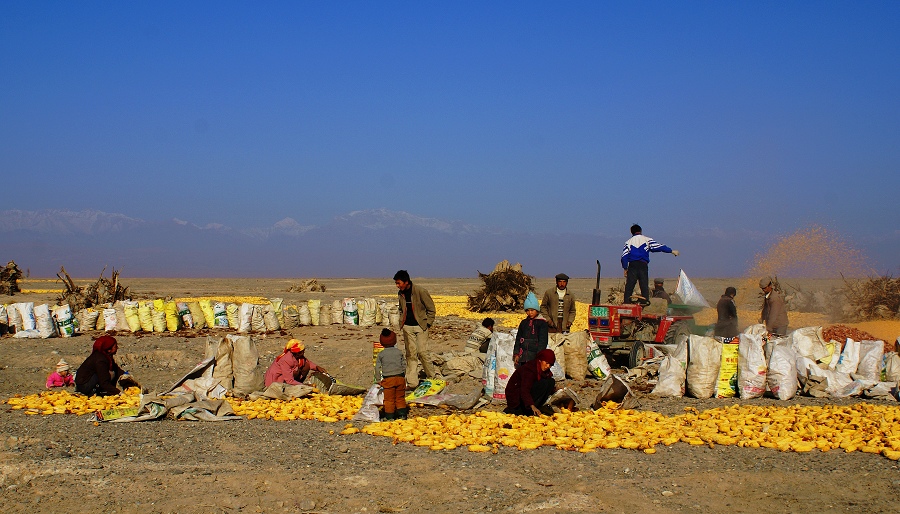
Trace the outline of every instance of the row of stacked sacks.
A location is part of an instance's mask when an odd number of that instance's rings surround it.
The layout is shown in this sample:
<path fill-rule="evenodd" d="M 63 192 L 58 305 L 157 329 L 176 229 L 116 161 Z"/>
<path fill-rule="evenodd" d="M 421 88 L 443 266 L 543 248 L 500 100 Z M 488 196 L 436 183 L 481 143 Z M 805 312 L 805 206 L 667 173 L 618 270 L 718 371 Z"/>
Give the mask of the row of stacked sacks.
<path fill-rule="evenodd" d="M 47 304 L 36 305 L 32 302 L 23 302 L 4 305 L 0 305 L 0 334 L 13 333 L 18 338 L 33 338 L 70 337 L 77 331 L 77 324 L 69 305 L 51 306 Z"/>
<path fill-rule="evenodd" d="M 366 298 L 346 298 L 327 303 L 315 298 L 299 304 L 285 304 L 282 298 L 273 298 L 264 303 L 229 303 L 204 299 L 180 301 L 159 299 L 144 301 L 120 301 L 95 308 L 87 308 L 73 314 L 68 305 L 59 306 L 35 305 L 31 302 L 6 305 L 0 305 L 0 329 L 16 333 L 18 337 L 46 338 L 59 336 L 68 337 L 75 333 L 88 331 L 175 332 L 182 329 L 234 329 L 240 333 L 276 331 L 300 326 L 342 324 L 357 325 L 367 327 L 377 325 L 399 326 L 399 307 L 382 299 Z"/>
<path fill-rule="evenodd" d="M 660 359 L 658 383 L 651 394 L 663 396 L 691 396 L 699 399 L 734 397 L 745 399 L 770 395 L 781 400 L 788 400 L 797 395 L 838 398 L 854 397 L 875 398 L 896 402 L 900 377 L 900 357 L 897 352 L 899 341 L 857 341 L 849 337 L 845 341 L 825 340 L 822 327 L 806 327 L 798 329 L 783 337 L 767 335 L 764 325 L 753 325 L 734 339 L 723 339 L 693 335 L 678 345 L 672 353 Z"/>

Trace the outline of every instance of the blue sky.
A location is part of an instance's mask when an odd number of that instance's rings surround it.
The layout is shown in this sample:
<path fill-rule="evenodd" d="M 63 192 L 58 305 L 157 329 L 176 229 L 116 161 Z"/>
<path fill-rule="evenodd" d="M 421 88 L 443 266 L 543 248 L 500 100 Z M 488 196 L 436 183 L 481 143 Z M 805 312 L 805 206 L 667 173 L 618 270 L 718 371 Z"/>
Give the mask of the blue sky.
<path fill-rule="evenodd" d="M 676 234 L 719 233 L 773 237 L 813 223 L 829 227 L 861 247 L 900 240 L 897 194 L 900 182 L 900 2 L 34 2 L 4 1 L 0 7 L 0 174 L 17 186 L 3 196 L 7 209 L 94 208 L 146 219 L 182 218 L 201 225 L 268 226 L 288 216 L 303 224 L 320 224 L 351 210 L 382 208 L 521 231 L 628 236 L 627 226 L 638 221 L 648 234 L 666 243 Z M 900 259 L 873 252 L 881 269 L 897 269 Z"/>

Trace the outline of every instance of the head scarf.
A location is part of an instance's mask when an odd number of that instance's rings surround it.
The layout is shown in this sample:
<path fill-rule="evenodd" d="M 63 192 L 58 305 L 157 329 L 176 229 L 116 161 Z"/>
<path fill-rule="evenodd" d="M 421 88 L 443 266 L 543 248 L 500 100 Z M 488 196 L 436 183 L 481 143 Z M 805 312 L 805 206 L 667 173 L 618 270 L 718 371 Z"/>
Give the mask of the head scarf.
<path fill-rule="evenodd" d="M 93 351 L 102 353 L 106 356 L 111 365 L 113 361 L 112 355 L 109 352 L 117 343 L 116 339 L 111 336 L 105 335 L 98 338 L 94 341 L 93 347 Z"/>
<path fill-rule="evenodd" d="M 545 362 L 552 366 L 555 363 L 556 359 L 555 353 L 549 349 L 543 349 L 537 353 L 536 360 L 540 360 Z"/>
<path fill-rule="evenodd" d="M 282 354 L 276 358 L 276 361 L 279 360 L 287 354 L 290 353 L 300 353 L 305 350 L 305 346 L 301 340 L 295 339 L 290 339 L 286 344 Z"/>

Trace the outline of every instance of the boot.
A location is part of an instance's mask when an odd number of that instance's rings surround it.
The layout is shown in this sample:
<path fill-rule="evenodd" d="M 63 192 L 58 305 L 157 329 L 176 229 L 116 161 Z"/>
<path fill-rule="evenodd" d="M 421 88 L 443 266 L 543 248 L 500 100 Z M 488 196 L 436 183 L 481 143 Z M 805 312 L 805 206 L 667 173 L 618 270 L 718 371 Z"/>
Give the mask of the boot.
<path fill-rule="evenodd" d="M 392 420 L 397 419 L 396 414 L 397 413 L 391 413 L 383 412 L 380 417 L 381 422 L 382 421 L 388 421 Z"/>
<path fill-rule="evenodd" d="M 393 419 L 408 419 L 409 410 L 408 406 L 407 408 L 403 408 L 397 409 L 395 418 Z"/>

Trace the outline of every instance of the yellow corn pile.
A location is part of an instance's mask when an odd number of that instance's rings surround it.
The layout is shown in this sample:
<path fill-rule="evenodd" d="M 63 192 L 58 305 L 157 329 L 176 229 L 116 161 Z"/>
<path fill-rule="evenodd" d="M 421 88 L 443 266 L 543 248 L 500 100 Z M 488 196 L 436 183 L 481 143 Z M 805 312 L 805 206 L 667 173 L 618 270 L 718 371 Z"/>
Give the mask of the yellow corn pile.
<path fill-rule="evenodd" d="M 370 424 L 362 429 L 362 433 L 393 438 L 394 443 L 406 442 L 436 450 L 449 450 L 463 446 L 474 452 L 497 451 L 500 445 L 525 450 L 546 446 L 583 452 L 615 448 L 635 449 L 651 454 L 660 443 L 667 446 L 680 442 L 692 445 L 730 445 L 755 448 L 763 447 L 796 452 L 840 450 L 879 453 L 892 460 L 900 460 L 900 406 L 861 404 L 850 406 L 792 406 L 788 407 L 735 405 L 701 412 L 688 407 L 685 414 L 669 417 L 658 413 L 617 409 L 612 401 L 596 411 L 564 412 L 548 417 L 517 416 L 484 411 L 471 415 L 432 416 Z M 359 431 L 348 424 L 342 434 L 351 434 Z"/>
<path fill-rule="evenodd" d="M 81 415 L 103 410 L 125 407 L 138 407 L 140 399 L 140 389 L 132 386 L 119 395 L 102 397 L 98 396 L 89 397 L 71 393 L 65 390 L 43 392 L 25 396 L 16 395 L 5 401 L 15 410 L 24 410 L 28 415 L 73 414 Z"/>
<path fill-rule="evenodd" d="M 285 401 L 270 399 L 244 400 L 237 398 L 228 399 L 237 415 L 245 416 L 249 419 L 269 419 L 280 421 L 303 419 L 327 422 L 334 422 L 351 419 L 362 406 L 362 398 L 351 396 L 312 394 L 312 396 Z"/>
<path fill-rule="evenodd" d="M 480 321 L 487 317 L 493 318 L 497 323 L 506 327 L 516 328 L 525 317 L 524 311 L 516 313 L 496 312 L 477 313 L 467 310 L 467 296 L 453 296 L 435 295 L 431 297 L 435 304 L 436 316 L 452 316 Z M 581 302 L 576 302 L 576 318 L 571 328 L 574 331 L 587 329 L 587 317 L 589 305 Z"/>

